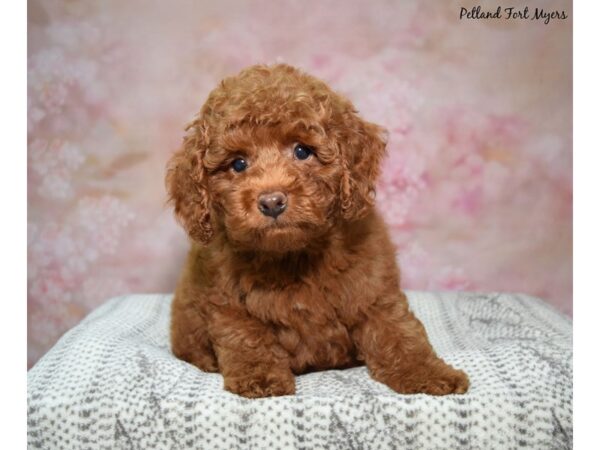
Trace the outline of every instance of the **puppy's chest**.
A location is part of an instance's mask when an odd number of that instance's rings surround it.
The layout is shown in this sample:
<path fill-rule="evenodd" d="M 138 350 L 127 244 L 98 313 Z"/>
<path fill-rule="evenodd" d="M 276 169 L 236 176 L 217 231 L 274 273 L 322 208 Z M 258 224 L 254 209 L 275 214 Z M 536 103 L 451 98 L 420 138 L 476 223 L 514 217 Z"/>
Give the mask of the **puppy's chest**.
<path fill-rule="evenodd" d="M 337 314 L 336 299 L 308 286 L 292 286 L 288 289 L 278 290 L 257 290 L 248 294 L 246 298 L 246 306 L 249 313 L 272 326 L 281 346 L 289 353 L 293 371 L 299 373 L 311 369 L 323 369 L 350 365 L 353 361 L 354 347 L 346 326 Z"/>

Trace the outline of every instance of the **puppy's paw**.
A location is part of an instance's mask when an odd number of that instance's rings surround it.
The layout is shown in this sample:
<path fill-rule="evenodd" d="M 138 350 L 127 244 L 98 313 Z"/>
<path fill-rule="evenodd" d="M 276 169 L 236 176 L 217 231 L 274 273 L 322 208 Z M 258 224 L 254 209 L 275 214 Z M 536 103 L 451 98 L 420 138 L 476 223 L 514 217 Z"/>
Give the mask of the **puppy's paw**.
<path fill-rule="evenodd" d="M 257 398 L 274 396 L 293 395 L 295 392 L 295 379 L 291 371 L 273 371 L 275 372 L 257 373 L 251 373 L 247 375 L 231 377 L 231 376 L 225 377 L 224 384 L 225 389 L 233 393 L 249 398 Z"/>
<path fill-rule="evenodd" d="M 455 369 L 449 366 L 445 373 L 428 378 L 421 383 L 415 383 L 416 392 L 419 392 L 431 395 L 463 394 L 468 390 L 469 384 L 469 380 L 467 376 L 463 371 Z"/>
<path fill-rule="evenodd" d="M 383 382 L 397 392 L 404 394 L 411 394 L 422 393 L 433 395 L 464 394 L 468 389 L 469 385 L 468 377 L 463 371 L 455 369 L 451 366 L 446 364 L 441 359 L 437 359 L 422 365 L 413 367 L 410 371 L 405 371 L 401 374 L 398 374 Z"/>

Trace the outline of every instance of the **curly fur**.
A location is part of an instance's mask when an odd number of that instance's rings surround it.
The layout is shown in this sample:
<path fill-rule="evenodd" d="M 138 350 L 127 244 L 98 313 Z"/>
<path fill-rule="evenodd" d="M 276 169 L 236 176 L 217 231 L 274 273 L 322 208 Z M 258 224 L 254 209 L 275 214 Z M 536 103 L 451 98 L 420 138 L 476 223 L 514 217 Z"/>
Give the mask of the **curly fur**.
<path fill-rule="evenodd" d="M 294 374 L 366 364 L 372 377 L 401 393 L 427 393 L 437 395 L 466 392 L 469 380 L 464 373 L 449 366 L 435 355 L 421 322 L 413 315 L 401 290 L 394 249 L 383 222 L 373 206 L 375 183 L 385 151 L 385 130 L 360 118 L 352 104 L 319 80 L 287 65 L 253 66 L 225 80 L 211 93 L 196 119 L 188 127 L 182 148 L 170 160 L 165 181 L 177 217 L 192 239 L 191 250 L 176 292 L 172 310 L 171 338 L 173 354 L 203 370 L 223 373 L 225 389 L 249 398 L 291 394 L 295 392 Z M 287 193 L 288 207 L 276 220 L 259 213 L 256 199 L 262 192 L 276 190 Z M 293 158 L 293 147 L 300 142 L 315 150 L 306 161 Z M 249 168 L 240 174 L 231 169 L 231 161 L 243 156 Z"/>

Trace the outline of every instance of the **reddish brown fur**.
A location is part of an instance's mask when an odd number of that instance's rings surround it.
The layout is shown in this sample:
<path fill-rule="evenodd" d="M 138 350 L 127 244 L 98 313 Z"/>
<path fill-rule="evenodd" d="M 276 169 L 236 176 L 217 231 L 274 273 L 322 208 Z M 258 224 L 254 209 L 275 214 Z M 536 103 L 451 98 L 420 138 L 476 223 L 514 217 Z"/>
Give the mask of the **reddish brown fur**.
<path fill-rule="evenodd" d="M 192 239 L 192 247 L 173 301 L 171 335 L 173 354 L 205 371 L 222 372 L 226 389 L 250 398 L 295 393 L 294 375 L 313 370 L 349 367 L 365 363 L 373 377 L 401 394 L 422 392 L 437 395 L 466 392 L 468 376 L 439 360 L 430 344 L 423 326 L 410 310 L 400 287 L 395 252 L 384 223 L 373 207 L 374 187 L 385 148 L 382 128 L 360 119 L 350 101 L 329 89 L 324 83 L 287 65 L 253 66 L 234 77 L 225 79 L 210 95 L 196 120 L 190 124 L 183 148 L 172 157 L 167 171 L 167 187 L 177 216 Z M 257 195 L 270 190 L 284 191 L 288 197 L 288 208 L 276 219 L 262 215 L 257 207 Z M 315 154 L 306 160 L 293 159 L 292 149 L 298 141 L 314 148 Z M 237 174 L 229 165 L 236 156 L 243 156 L 249 163 L 248 170 Z"/>

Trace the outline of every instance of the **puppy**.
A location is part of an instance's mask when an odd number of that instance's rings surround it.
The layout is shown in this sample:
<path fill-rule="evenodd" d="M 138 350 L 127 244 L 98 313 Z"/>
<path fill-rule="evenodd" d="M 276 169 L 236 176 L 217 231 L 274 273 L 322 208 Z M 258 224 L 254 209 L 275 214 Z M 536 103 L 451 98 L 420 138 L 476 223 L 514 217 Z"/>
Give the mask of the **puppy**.
<path fill-rule="evenodd" d="M 283 65 L 253 66 L 224 81 L 211 93 L 197 117 L 188 127 L 181 150 L 173 155 L 167 167 L 166 186 L 177 217 L 191 238 L 191 249 L 172 304 L 171 341 L 173 354 L 205 371 L 222 373 L 226 390 L 250 398 L 295 394 L 295 374 L 365 364 L 373 378 L 402 394 L 423 393 L 438 395 L 466 392 L 469 383 L 466 374 L 449 366 L 436 355 L 419 320 L 411 312 L 400 284 L 394 249 L 383 221 L 374 207 L 375 183 L 385 151 L 384 129 L 360 118 L 350 101 L 330 89 L 325 83 L 292 67 Z"/>

